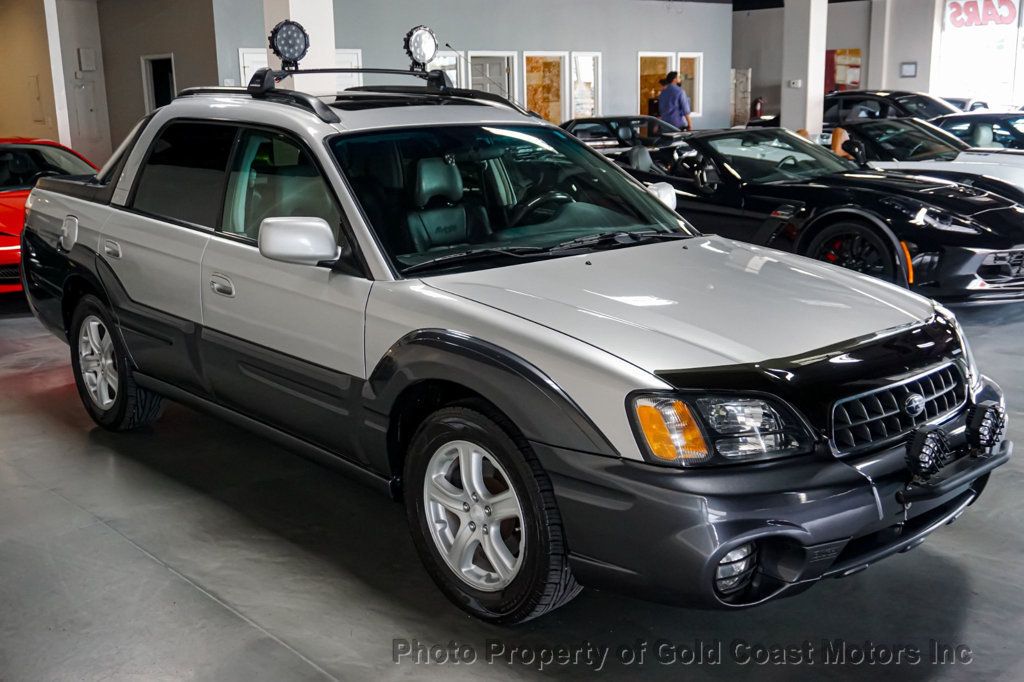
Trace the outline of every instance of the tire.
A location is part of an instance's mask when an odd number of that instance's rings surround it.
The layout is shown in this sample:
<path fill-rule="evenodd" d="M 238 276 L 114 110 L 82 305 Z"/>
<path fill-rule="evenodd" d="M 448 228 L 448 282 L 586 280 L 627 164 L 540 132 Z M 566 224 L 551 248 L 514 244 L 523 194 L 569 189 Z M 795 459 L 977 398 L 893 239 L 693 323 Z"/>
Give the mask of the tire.
<path fill-rule="evenodd" d="M 112 431 L 126 431 L 146 426 L 158 419 L 162 411 L 163 401 L 161 396 L 136 385 L 128 361 L 128 355 L 120 337 L 116 332 L 112 316 L 102 301 L 91 295 L 86 295 L 78 303 L 73 314 L 69 335 L 73 373 L 80 398 L 88 413 L 99 426 Z"/>
<path fill-rule="evenodd" d="M 884 280 L 891 283 L 903 284 L 897 268 L 895 255 L 890 245 L 870 227 L 858 222 L 844 221 L 827 226 L 811 240 L 805 255 L 815 259 L 830 263 Z"/>
<path fill-rule="evenodd" d="M 581 590 L 570 570 L 562 526 L 551 483 L 528 444 L 506 417 L 476 401 L 443 408 L 428 416 L 419 427 L 410 444 L 404 468 L 406 512 L 416 548 L 429 574 L 447 597 L 459 607 L 482 620 L 499 624 L 516 624 L 535 618 L 572 600 Z M 475 486 L 463 483 L 461 462 L 480 453 L 482 474 Z M 463 511 L 457 515 L 436 501 L 440 471 L 449 471 L 451 478 L 443 478 L 444 496 L 453 495 L 445 504 L 462 505 Z M 477 545 L 468 552 L 443 552 L 444 538 L 451 538 L 454 549 L 461 532 L 471 538 L 465 546 Z M 494 518 L 511 514 L 510 490 L 519 516 L 495 522 Z M 445 555 L 465 557 L 472 553 L 470 564 L 447 559 Z M 483 480 L 485 490 L 479 501 L 471 497 Z M 503 576 L 493 556 L 506 558 Z M 453 566 L 456 562 L 469 567 L 460 573 Z M 487 502 L 494 502 L 494 517 L 491 508 Z"/>

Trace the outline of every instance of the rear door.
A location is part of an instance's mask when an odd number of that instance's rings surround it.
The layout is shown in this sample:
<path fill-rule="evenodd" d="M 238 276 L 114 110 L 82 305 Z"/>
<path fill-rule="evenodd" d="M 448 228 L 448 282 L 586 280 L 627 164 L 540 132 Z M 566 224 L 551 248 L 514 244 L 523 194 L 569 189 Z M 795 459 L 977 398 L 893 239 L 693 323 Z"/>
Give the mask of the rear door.
<path fill-rule="evenodd" d="M 114 197 L 111 215 L 101 231 L 98 256 L 113 275 L 127 298 L 113 302 L 130 353 L 142 372 L 198 393 L 206 393 L 195 359 L 195 343 L 202 316 L 200 285 L 202 254 L 220 217 L 230 153 L 238 129 L 234 125 L 174 119 L 143 134 L 133 154 L 144 154 L 131 188 L 120 185 Z"/>
<path fill-rule="evenodd" d="M 342 454 L 354 452 L 356 428 L 353 409 L 365 376 L 363 345 L 364 312 L 371 286 L 369 279 L 325 266 L 306 266 L 267 260 L 257 247 L 261 221 L 271 217 L 315 217 L 325 219 L 336 231 L 340 244 L 347 240 L 344 218 L 335 196 L 310 148 L 293 136 L 273 129 L 246 128 L 239 138 L 233 158 L 220 226 L 208 243 L 202 262 L 201 297 L 204 323 L 201 346 L 202 365 L 219 401 L 255 419 Z"/>

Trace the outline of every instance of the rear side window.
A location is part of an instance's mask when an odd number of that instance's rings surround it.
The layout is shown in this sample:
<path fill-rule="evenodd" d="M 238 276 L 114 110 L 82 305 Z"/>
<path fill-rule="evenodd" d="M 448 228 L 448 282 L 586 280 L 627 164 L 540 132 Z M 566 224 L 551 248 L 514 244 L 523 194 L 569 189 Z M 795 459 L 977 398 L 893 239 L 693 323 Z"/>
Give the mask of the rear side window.
<path fill-rule="evenodd" d="M 227 166 L 237 128 L 229 125 L 184 122 L 169 124 L 154 142 L 137 183 L 133 205 L 135 209 L 148 214 L 211 228 L 216 227 L 220 219 L 227 174 Z"/>

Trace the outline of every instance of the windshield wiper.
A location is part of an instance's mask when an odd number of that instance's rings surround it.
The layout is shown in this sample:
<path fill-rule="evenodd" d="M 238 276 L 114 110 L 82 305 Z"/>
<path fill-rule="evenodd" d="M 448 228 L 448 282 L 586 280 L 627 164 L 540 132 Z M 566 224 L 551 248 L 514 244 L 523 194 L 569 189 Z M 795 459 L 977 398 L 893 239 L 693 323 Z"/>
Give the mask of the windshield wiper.
<path fill-rule="evenodd" d="M 694 235 L 677 232 L 665 232 L 654 230 L 647 230 L 643 231 L 621 231 L 601 233 L 575 238 L 544 248 L 544 252 L 556 252 L 607 244 L 629 245 L 651 240 L 664 239 L 672 240 L 679 239 L 691 239 Z"/>
<path fill-rule="evenodd" d="M 404 267 L 401 271 L 404 274 L 431 269 L 437 267 L 465 261 L 470 261 L 492 256 L 504 256 L 516 258 L 524 258 L 541 255 L 546 251 L 540 247 L 526 246 L 510 246 L 508 247 L 499 247 L 470 250 L 446 254 Z"/>

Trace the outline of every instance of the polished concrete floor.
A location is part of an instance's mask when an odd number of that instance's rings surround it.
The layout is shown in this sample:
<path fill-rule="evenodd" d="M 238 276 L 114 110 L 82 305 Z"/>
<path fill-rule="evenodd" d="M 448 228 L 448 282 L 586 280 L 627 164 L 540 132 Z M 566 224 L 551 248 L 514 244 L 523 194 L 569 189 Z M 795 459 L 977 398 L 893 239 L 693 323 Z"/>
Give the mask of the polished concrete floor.
<path fill-rule="evenodd" d="M 595 671 L 581 655 L 576 665 L 543 664 L 545 647 L 612 646 L 602 671 L 607 677 L 718 678 L 744 673 L 777 680 L 885 677 L 1024 680 L 1024 465 L 1020 456 L 997 473 L 983 498 L 956 524 L 938 531 L 921 547 L 844 580 L 828 581 L 795 598 L 740 612 L 706 612 L 658 606 L 621 596 L 590 592 L 548 617 L 511 630 L 485 626 L 446 603 L 424 572 L 408 538 L 401 507 L 349 480 L 217 420 L 175 405 L 152 430 L 118 436 L 96 429 L 80 406 L 69 369 L 67 347 L 46 333 L 16 300 L 0 301 L 0 680 L 232 680 L 530 678 L 558 675 L 589 676 Z M 1024 444 L 1024 305 L 960 311 L 981 366 L 1007 390 L 1013 437 Z M 822 639 L 843 640 L 861 650 L 867 641 L 889 652 L 902 645 L 921 650 L 920 663 L 823 665 Z M 812 665 L 739 664 L 729 652 L 734 641 L 794 647 L 813 642 Z M 467 644 L 478 657 L 473 663 L 416 665 L 392 659 L 395 639 L 431 645 Z M 669 664 L 657 660 L 659 640 L 672 642 L 682 654 L 697 641 L 724 646 L 721 663 Z M 929 640 L 970 647 L 969 664 L 932 665 Z M 618 663 L 616 648 L 649 642 L 643 665 Z M 525 647 L 527 652 L 508 663 L 510 653 L 485 662 L 487 639 L 496 647 Z"/>

